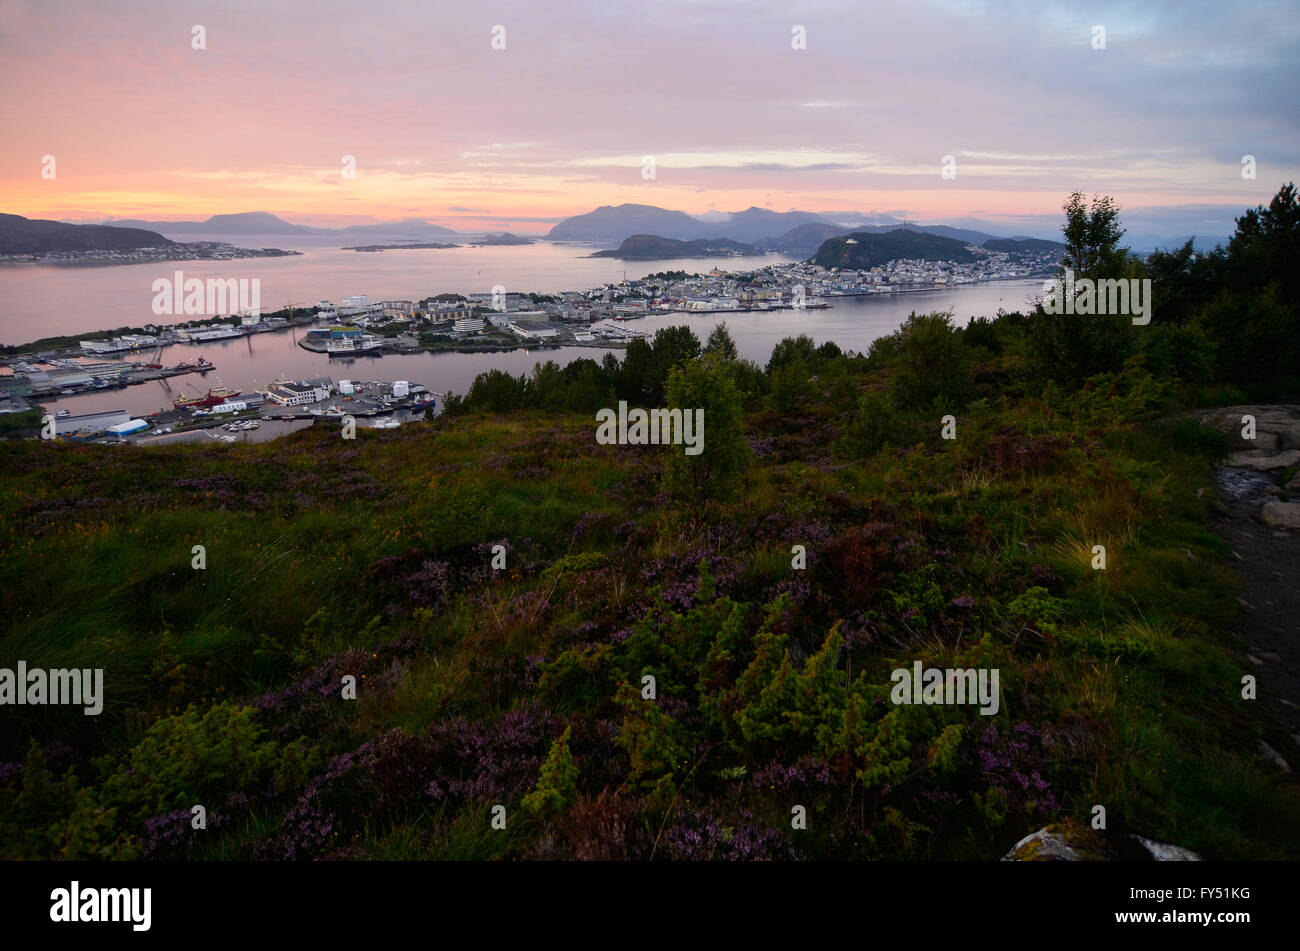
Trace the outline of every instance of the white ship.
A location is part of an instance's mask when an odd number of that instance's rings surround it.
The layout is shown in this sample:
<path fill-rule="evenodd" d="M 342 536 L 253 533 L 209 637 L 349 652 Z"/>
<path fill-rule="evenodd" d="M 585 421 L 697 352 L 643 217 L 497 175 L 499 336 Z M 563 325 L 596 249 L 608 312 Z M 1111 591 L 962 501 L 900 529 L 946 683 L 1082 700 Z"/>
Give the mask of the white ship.
<path fill-rule="evenodd" d="M 375 335 L 363 334 L 356 337 L 337 339 L 331 339 L 326 342 L 327 353 L 330 357 L 382 356 L 382 339 Z"/>
<path fill-rule="evenodd" d="M 225 328 L 206 329 L 190 331 L 188 335 L 190 343 L 199 343 L 245 336 L 244 329 L 233 327 L 223 327 Z"/>
<path fill-rule="evenodd" d="M 125 336 L 115 337 L 110 340 L 94 340 L 80 341 L 80 346 L 83 351 L 95 354 L 102 354 L 122 352 L 151 348 L 157 345 L 157 337 L 150 335 L 144 335 L 130 334 Z"/>

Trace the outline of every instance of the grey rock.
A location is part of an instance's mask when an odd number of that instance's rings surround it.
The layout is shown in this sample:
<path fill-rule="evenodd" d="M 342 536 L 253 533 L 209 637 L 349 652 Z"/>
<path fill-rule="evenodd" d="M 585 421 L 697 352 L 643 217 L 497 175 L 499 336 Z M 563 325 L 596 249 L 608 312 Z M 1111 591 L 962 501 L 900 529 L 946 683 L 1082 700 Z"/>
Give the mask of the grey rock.
<path fill-rule="evenodd" d="M 1080 861 L 1080 855 L 1066 843 L 1061 835 L 1044 828 L 1018 841 L 1007 854 L 1003 856 L 1002 861 Z"/>
<path fill-rule="evenodd" d="M 1233 453 L 1228 457 L 1227 465 L 1240 468 L 1248 468 L 1260 471 L 1265 471 L 1288 468 L 1300 464 L 1300 450 L 1292 450 L 1276 452 L 1252 450 Z"/>
<path fill-rule="evenodd" d="M 1259 745 L 1260 752 L 1268 759 L 1280 768 L 1283 772 L 1290 773 L 1291 769 L 1286 760 L 1275 750 L 1266 743 L 1261 741 Z"/>
<path fill-rule="evenodd" d="M 1283 528 L 1295 530 L 1300 530 L 1300 503 L 1290 502 L 1269 501 L 1263 504 L 1259 511 L 1259 517 L 1266 524 L 1276 528 Z"/>
<path fill-rule="evenodd" d="M 1129 836 L 1141 845 L 1152 857 L 1156 861 L 1202 861 L 1201 855 L 1179 846 L 1156 842 L 1137 835 Z"/>
<path fill-rule="evenodd" d="M 1292 449 L 1300 449 L 1300 406 L 1272 404 L 1258 405 L 1243 405 L 1194 411 L 1186 415 L 1196 420 L 1199 424 L 1223 433 L 1229 437 L 1235 447 L 1269 452 Z M 1255 417 L 1255 440 L 1242 439 L 1241 432 L 1243 428 L 1242 418 L 1247 414 Z"/>
<path fill-rule="evenodd" d="M 1057 861 L 1120 860 L 1123 849 L 1117 850 L 1114 843 L 1106 843 L 1106 834 L 1054 825 L 1049 825 L 1023 838 L 1003 857 L 1001 861 Z M 1202 861 L 1201 856 L 1183 847 L 1154 841 L 1131 833 L 1127 838 L 1138 844 L 1153 861 Z M 1067 833 L 1072 841 L 1067 841 Z"/>

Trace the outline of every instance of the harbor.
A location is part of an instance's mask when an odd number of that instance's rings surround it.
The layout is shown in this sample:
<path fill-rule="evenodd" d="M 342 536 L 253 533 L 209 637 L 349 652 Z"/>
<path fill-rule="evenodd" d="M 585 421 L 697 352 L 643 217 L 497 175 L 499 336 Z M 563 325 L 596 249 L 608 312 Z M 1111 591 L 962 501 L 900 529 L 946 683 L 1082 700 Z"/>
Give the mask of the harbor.
<path fill-rule="evenodd" d="M 90 443 L 137 445 L 182 441 L 181 436 L 196 434 L 222 442 L 262 441 L 251 435 L 267 427 L 261 438 L 271 438 L 310 425 L 338 425 L 350 417 L 362 428 L 389 429 L 440 412 L 444 394 L 432 392 L 421 384 L 404 381 L 357 381 L 315 377 L 302 380 L 278 379 L 262 392 L 242 393 L 219 384 L 201 395 L 177 397 L 171 409 L 136 417 L 122 409 L 78 414 L 63 409 L 52 415 L 55 436 Z"/>
<path fill-rule="evenodd" d="M 667 326 L 688 326 L 703 340 L 722 318 L 727 320 L 742 356 L 763 362 L 779 340 L 799 331 L 863 350 L 878 336 L 893 331 L 912 309 L 952 309 L 961 314 L 1016 308 L 1041 285 L 1036 280 L 965 285 L 914 295 L 870 294 L 825 296 L 828 307 L 735 314 L 703 306 L 686 312 L 625 314 L 582 325 L 569 339 L 553 331 L 561 322 L 540 313 L 518 310 L 476 318 L 464 303 L 457 314 L 438 312 L 443 319 L 453 318 L 442 340 L 425 332 L 384 335 L 373 325 L 384 316 L 357 300 L 356 314 L 318 305 L 299 308 L 291 325 L 276 332 L 247 333 L 239 337 L 198 343 L 178 342 L 129 355 L 91 355 L 79 350 L 77 338 L 62 337 L 58 348 L 28 350 L 0 357 L 0 411 L 85 414 L 125 409 L 129 419 L 161 419 L 161 425 L 210 426 L 212 419 L 170 417 L 178 398 L 206 397 L 224 383 L 241 393 L 262 393 L 268 381 L 309 379 L 315 376 L 423 381 L 443 392 L 467 393 L 477 375 L 492 369 L 524 375 L 546 360 L 563 366 L 579 359 L 602 359 L 579 335 L 596 337 L 596 346 L 648 337 Z M 335 396 L 306 405 L 258 407 L 260 413 L 276 413 L 288 421 L 310 426 L 315 410 L 327 415 L 333 403 L 352 408 L 354 403 Z M 330 341 L 362 338 L 366 334 L 383 340 L 382 357 L 372 352 L 330 355 Z M 124 329 L 103 336 L 144 347 L 149 341 L 134 339 Z M 262 439 L 265 427 L 239 437 Z M 525 307 L 525 302 L 507 297 L 510 307 Z M 357 419 L 370 419 L 359 405 Z M 391 306 L 392 320 L 402 319 Z"/>
<path fill-rule="evenodd" d="M 73 396 L 100 392 L 192 374 L 204 375 L 213 370 L 215 366 L 203 357 L 174 364 L 122 362 L 86 362 L 70 357 L 50 357 L 44 360 L 13 360 L 8 362 L 11 373 L 0 377 L 0 387 L 11 397 L 39 399 L 55 396 Z"/>

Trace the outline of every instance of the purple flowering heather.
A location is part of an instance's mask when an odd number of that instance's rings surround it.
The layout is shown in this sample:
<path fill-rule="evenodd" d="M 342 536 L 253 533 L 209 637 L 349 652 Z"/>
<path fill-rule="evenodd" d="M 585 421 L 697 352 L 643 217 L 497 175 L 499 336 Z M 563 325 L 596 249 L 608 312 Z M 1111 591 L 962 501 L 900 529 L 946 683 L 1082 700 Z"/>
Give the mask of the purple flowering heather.
<path fill-rule="evenodd" d="M 995 725 L 991 725 L 979 736 L 977 755 L 980 768 L 991 789 L 998 789 L 1019 813 L 1027 813 L 1032 805 L 1035 815 L 1053 813 L 1059 809 L 1059 804 L 1048 782 L 1042 775 L 1043 762 L 1041 733 L 1024 722 L 1015 725 L 1009 735 L 1002 733 Z"/>

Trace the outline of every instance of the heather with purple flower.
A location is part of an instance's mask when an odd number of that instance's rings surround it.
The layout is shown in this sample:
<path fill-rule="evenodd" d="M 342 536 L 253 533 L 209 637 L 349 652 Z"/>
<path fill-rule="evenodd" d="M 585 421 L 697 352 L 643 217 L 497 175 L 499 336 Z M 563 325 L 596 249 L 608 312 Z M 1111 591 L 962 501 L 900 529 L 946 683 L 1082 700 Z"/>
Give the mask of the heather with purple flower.
<path fill-rule="evenodd" d="M 1094 802 L 1143 834 L 1219 857 L 1295 857 L 1287 839 L 1300 807 L 1289 788 L 1262 777 L 1250 715 L 1227 689 L 1238 669 L 1217 639 L 1234 602 L 1195 514 L 1200 460 L 1173 436 L 1081 421 L 1069 399 L 1039 385 L 1020 403 L 1005 394 L 1025 341 L 1007 328 L 1009 344 L 959 413 L 959 440 L 943 441 L 930 411 L 895 402 L 891 382 L 916 340 L 904 334 L 863 357 L 789 341 L 770 369 L 702 362 L 690 370 L 695 393 L 723 374 L 740 393 L 733 497 L 690 502 L 710 486 L 707 469 L 670 467 L 662 446 L 594 446 L 590 413 L 527 404 L 539 382 L 509 389 L 514 410 L 477 405 L 500 379 L 456 413 L 345 443 L 314 429 L 250 446 L 92 453 L 87 445 L 6 447 L 0 542 L 33 566 L 30 576 L 0 558 L 7 636 L 59 663 L 74 655 L 110 672 L 105 712 L 98 721 L 50 706 L 39 719 L 5 716 L 0 734 L 0 859 L 515 860 L 722 861 L 996 859 L 1017 839 L 1052 821 L 1085 821 Z M 1002 707 L 989 718 L 973 706 L 893 703 L 890 671 L 920 661 L 927 667 L 1001 670 Z M 581 366 L 592 396 L 625 398 L 617 371 Z M 1094 573 L 1086 557 L 1094 538 L 1114 538 L 1112 568 Z M 640 393 L 666 397 L 671 366 L 659 366 Z M 207 829 L 191 828 L 192 805 L 207 808 Z M 206 546 L 207 568 L 190 567 L 192 546 Z M 496 805 L 510 817 L 504 831 L 489 825 Z M 129 518 L 112 502 L 126 493 L 136 502 Z M 1217 723 L 1213 748 L 1197 731 Z"/>

